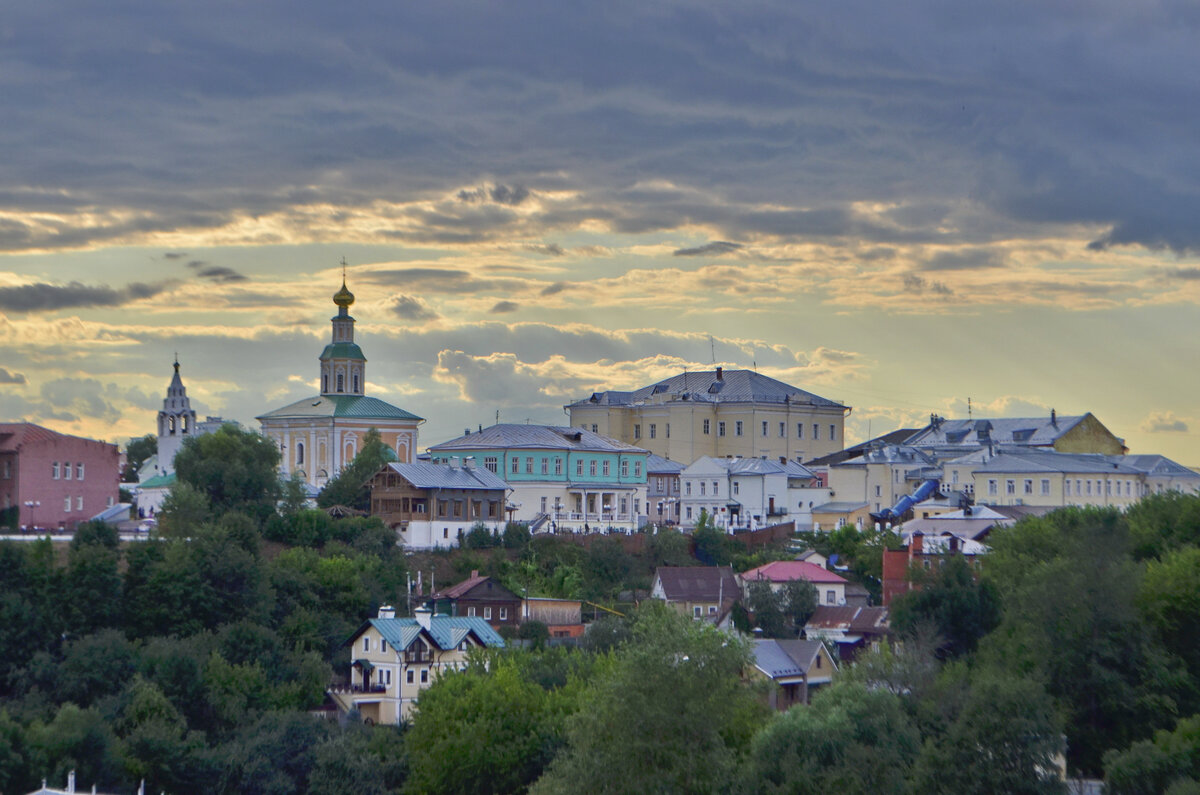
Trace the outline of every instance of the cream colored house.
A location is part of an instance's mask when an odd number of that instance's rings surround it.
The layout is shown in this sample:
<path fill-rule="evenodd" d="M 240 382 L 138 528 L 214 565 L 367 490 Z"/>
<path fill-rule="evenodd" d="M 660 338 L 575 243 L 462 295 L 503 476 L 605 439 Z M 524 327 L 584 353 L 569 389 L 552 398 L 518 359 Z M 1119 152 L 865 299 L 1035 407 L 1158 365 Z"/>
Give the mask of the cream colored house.
<path fill-rule="evenodd" d="M 418 436 L 417 426 L 425 420 L 412 413 L 365 394 L 365 356 L 354 340 L 354 318 L 347 313 L 355 298 L 343 282 L 342 288 L 332 297 L 339 313 L 332 319 L 332 339 L 319 357 L 321 393 L 258 416 L 263 434 L 278 444 L 281 454 L 281 471 L 286 476 L 298 471 L 313 488 L 320 488 L 354 459 L 368 430 L 375 428 L 401 464 L 414 461 Z"/>
<path fill-rule="evenodd" d="M 931 456 L 920 450 L 904 445 L 886 444 L 867 449 L 859 456 L 828 466 L 828 485 L 838 503 L 868 503 L 871 513 L 877 513 L 896 504 L 901 497 L 911 494 L 915 486 L 929 478 L 940 479 L 942 474 Z"/>
<path fill-rule="evenodd" d="M 420 693 L 447 671 L 466 669 L 469 651 L 479 647 L 503 647 L 505 643 L 483 618 L 433 615 L 428 608 L 417 608 L 413 618 L 396 618 L 392 607 L 380 607 L 378 618 L 367 620 L 345 643 L 351 650 L 351 676 L 348 685 L 332 686 L 328 692 L 343 714 L 356 710 L 365 723 L 396 725 L 410 717 Z"/>
<path fill-rule="evenodd" d="M 843 449 L 844 418 L 851 408 L 750 370 L 725 370 L 719 367 L 712 371 L 686 372 L 630 392 L 612 391 L 598 392 L 566 406 L 572 425 L 640 447 L 658 456 L 689 464 L 704 456 L 758 458 L 804 461 Z"/>

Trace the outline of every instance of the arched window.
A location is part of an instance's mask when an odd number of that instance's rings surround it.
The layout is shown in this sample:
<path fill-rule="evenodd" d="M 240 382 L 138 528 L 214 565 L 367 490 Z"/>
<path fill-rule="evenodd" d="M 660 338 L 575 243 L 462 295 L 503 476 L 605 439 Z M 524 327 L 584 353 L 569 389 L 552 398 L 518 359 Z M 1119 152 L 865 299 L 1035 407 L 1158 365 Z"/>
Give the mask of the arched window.
<path fill-rule="evenodd" d="M 328 374 L 323 374 L 323 381 L 322 392 L 329 392 L 329 383 Z"/>
<path fill-rule="evenodd" d="M 354 374 L 352 380 L 353 387 L 351 392 L 358 393 L 359 391 L 359 378 L 358 374 Z"/>
<path fill-rule="evenodd" d="M 339 394 L 344 391 L 344 376 L 342 373 L 338 373 L 336 377 L 336 390 Z"/>
<path fill-rule="evenodd" d="M 303 465 L 305 462 L 304 456 L 305 450 L 303 442 L 298 442 L 296 448 L 296 466 Z"/>
<path fill-rule="evenodd" d="M 168 431 L 170 435 L 174 435 L 176 431 L 176 419 L 174 415 L 170 415 L 168 418 Z"/>
<path fill-rule="evenodd" d="M 187 434 L 191 431 L 190 417 L 186 414 L 182 416 L 182 433 Z"/>

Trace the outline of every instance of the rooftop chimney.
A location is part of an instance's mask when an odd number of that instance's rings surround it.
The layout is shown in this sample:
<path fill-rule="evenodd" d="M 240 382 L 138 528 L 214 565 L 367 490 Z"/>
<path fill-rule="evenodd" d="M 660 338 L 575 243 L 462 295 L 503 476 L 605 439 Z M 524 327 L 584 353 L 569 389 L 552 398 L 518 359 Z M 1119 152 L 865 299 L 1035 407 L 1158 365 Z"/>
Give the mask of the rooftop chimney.
<path fill-rule="evenodd" d="M 1052 426 L 1057 427 L 1056 410 L 1052 407 L 1050 418 Z"/>
<path fill-rule="evenodd" d="M 461 457 L 457 456 L 452 456 L 450 459 L 450 463 L 451 467 L 456 468 L 461 467 Z"/>
<path fill-rule="evenodd" d="M 391 619 L 395 618 L 395 610 L 393 606 L 389 605 L 381 605 L 379 608 L 377 617 L 381 619 Z"/>
<path fill-rule="evenodd" d="M 715 373 L 717 381 L 723 381 L 723 367 L 718 366 Z"/>
<path fill-rule="evenodd" d="M 413 611 L 414 617 L 420 627 L 427 631 L 430 631 L 431 625 L 432 611 L 426 606 L 422 605 Z"/>
<path fill-rule="evenodd" d="M 463 467 L 468 470 L 473 470 L 476 465 L 476 460 L 474 456 L 469 456 L 464 459 L 463 463 Z"/>

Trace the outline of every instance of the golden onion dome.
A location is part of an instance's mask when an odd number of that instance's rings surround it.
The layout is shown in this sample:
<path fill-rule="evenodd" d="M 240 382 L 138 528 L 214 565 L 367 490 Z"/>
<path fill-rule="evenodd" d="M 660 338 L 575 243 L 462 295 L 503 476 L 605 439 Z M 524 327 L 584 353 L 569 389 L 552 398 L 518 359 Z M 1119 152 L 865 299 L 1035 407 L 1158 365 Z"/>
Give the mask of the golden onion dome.
<path fill-rule="evenodd" d="M 341 289 L 333 295 L 333 302 L 340 307 L 348 307 L 355 302 L 355 296 L 347 289 L 344 279 Z"/>

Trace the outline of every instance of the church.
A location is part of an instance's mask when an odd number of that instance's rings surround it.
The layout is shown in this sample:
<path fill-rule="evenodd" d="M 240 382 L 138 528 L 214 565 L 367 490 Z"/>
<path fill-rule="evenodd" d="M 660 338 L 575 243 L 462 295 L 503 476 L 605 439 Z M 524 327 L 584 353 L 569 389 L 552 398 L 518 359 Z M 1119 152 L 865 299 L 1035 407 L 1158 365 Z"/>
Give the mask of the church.
<path fill-rule="evenodd" d="M 285 476 L 298 472 L 312 488 L 320 488 L 353 460 L 365 435 L 370 428 L 377 428 L 384 442 L 395 452 L 397 462 L 412 463 L 415 455 L 419 425 L 424 419 L 377 398 L 365 396 L 366 358 L 354 338 L 355 319 L 348 312 L 356 297 L 347 289 L 344 276 L 342 287 L 332 298 L 339 311 L 332 319 L 332 338 L 320 356 L 320 393 L 259 416 L 263 435 L 273 440 L 282 452 L 281 468 Z"/>

